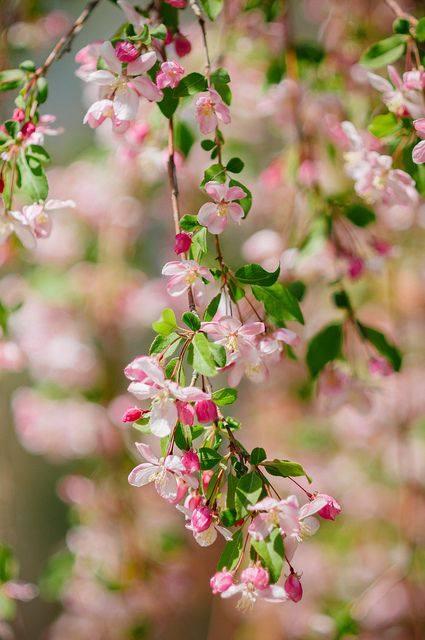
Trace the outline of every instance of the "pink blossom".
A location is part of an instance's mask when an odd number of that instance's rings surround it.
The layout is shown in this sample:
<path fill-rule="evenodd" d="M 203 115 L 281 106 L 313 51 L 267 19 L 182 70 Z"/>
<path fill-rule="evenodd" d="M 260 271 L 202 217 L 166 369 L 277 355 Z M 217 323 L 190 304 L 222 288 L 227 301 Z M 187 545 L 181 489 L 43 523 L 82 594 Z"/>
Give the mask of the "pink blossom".
<path fill-rule="evenodd" d="M 219 321 L 207 322 L 202 323 L 202 330 L 206 332 L 210 338 L 219 344 L 225 346 L 227 352 L 231 354 L 255 347 L 255 338 L 265 332 L 265 326 L 263 322 L 251 322 L 243 324 L 238 320 L 231 316 L 223 316 Z"/>
<path fill-rule="evenodd" d="M 351 256 L 348 262 L 348 276 L 353 280 L 359 279 L 364 272 L 365 267 L 364 262 L 361 258 L 356 256 Z"/>
<path fill-rule="evenodd" d="M 48 212 L 62 209 L 75 207 L 75 203 L 71 200 L 64 201 L 56 200 L 48 200 L 45 202 L 35 203 L 31 205 L 24 206 L 21 211 L 11 211 L 9 214 L 12 219 L 13 229 L 25 247 L 31 249 L 35 248 L 37 239 L 46 238 L 50 235 L 52 226 L 51 219 Z"/>
<path fill-rule="evenodd" d="M 414 146 L 412 154 L 413 161 L 417 164 L 421 164 L 425 162 L 425 140 L 423 140 Z M 413 122 L 414 127 L 417 133 L 420 138 L 425 138 L 425 118 L 419 118 Z"/>
<path fill-rule="evenodd" d="M 192 474 L 196 473 L 200 471 L 200 462 L 198 454 L 194 450 L 185 451 L 182 457 L 182 463 L 185 469 L 188 474 Z"/>
<path fill-rule="evenodd" d="M 228 589 L 233 583 L 233 574 L 225 569 L 217 572 L 211 577 L 210 582 L 210 586 L 213 594 L 217 594 L 222 593 Z"/>
<path fill-rule="evenodd" d="M 198 213 L 198 219 L 199 223 L 206 227 L 210 233 L 219 234 L 223 232 L 227 225 L 229 216 L 235 223 L 240 223 L 244 215 L 244 212 L 240 204 L 233 201 L 239 200 L 245 197 L 245 192 L 239 187 L 227 187 L 226 185 L 215 182 L 208 182 L 205 186 L 205 191 L 213 198 L 214 203 L 210 202 L 203 204 Z"/>
<path fill-rule="evenodd" d="M 206 506 L 201 506 L 194 509 L 191 515 L 190 526 L 193 531 L 198 534 L 203 532 L 210 528 L 213 519 L 213 515 L 211 509 Z"/>
<path fill-rule="evenodd" d="M 18 122 L 23 122 L 25 119 L 25 112 L 23 109 L 19 108 L 15 108 L 13 112 L 12 119 Z"/>
<path fill-rule="evenodd" d="M 137 465 L 129 474 L 128 481 L 133 486 L 140 487 L 152 482 L 154 482 L 156 490 L 160 496 L 169 501 L 174 502 L 179 496 L 181 492 L 181 485 L 178 481 L 182 478 L 186 471 L 180 457 L 175 455 L 169 455 L 163 458 L 157 458 L 148 445 L 141 443 L 135 443 L 140 455 L 148 462 Z"/>
<path fill-rule="evenodd" d="M 187 0 L 164 0 L 166 3 L 174 7 L 175 8 L 185 8 L 187 3 Z"/>
<path fill-rule="evenodd" d="M 212 400 L 207 399 L 203 400 L 195 402 L 195 409 L 198 420 L 201 424 L 207 424 L 216 421 L 218 418 L 218 413 L 216 404 Z"/>
<path fill-rule="evenodd" d="M 128 63 L 132 62 L 138 58 L 140 54 L 140 52 L 135 45 L 128 41 L 121 41 L 115 45 L 115 52 L 116 56 L 120 62 L 124 63 Z"/>
<path fill-rule="evenodd" d="M 283 587 L 275 584 L 269 585 L 269 576 L 268 571 L 260 566 L 250 566 L 243 571 L 241 575 L 241 583 L 230 585 L 227 589 L 221 592 L 221 597 L 226 598 L 236 595 L 241 596 L 237 607 L 242 610 L 247 610 L 252 608 L 259 597 L 269 602 L 283 602 L 289 598 Z"/>
<path fill-rule="evenodd" d="M 330 520 L 335 520 L 336 516 L 341 513 L 341 507 L 337 501 L 332 497 L 325 494 L 317 494 L 315 498 L 324 498 L 328 503 L 317 512 L 323 519 Z"/>
<path fill-rule="evenodd" d="M 191 287 L 195 285 L 202 286 L 202 278 L 211 281 L 212 277 L 208 269 L 199 265 L 195 260 L 183 260 L 181 261 L 172 261 L 165 264 L 162 270 L 162 274 L 171 277 L 167 285 L 167 290 L 170 296 L 179 296 L 185 293 Z"/>
<path fill-rule="evenodd" d="M 326 398 L 327 409 L 332 412 L 336 411 L 344 405 L 351 402 L 358 410 L 365 412 L 370 408 L 370 402 L 365 389 L 361 383 L 356 379 L 350 376 L 338 366 L 334 364 L 330 364 L 325 367 L 320 376 L 318 384 L 318 393 Z"/>
<path fill-rule="evenodd" d="M 372 73 L 368 73 L 368 77 L 371 84 L 374 88 L 381 92 L 383 101 L 391 112 L 395 113 L 398 117 L 420 117 L 425 112 L 425 103 L 421 91 L 412 90 L 412 84 L 413 76 L 410 75 L 402 80 L 395 68 L 390 65 L 387 68 L 389 76 L 393 84 L 379 75 Z M 408 82 L 406 87 L 405 80 Z"/>
<path fill-rule="evenodd" d="M 175 235 L 174 252 L 178 255 L 185 253 L 190 249 L 192 242 L 191 236 L 188 233 L 182 232 Z"/>
<path fill-rule="evenodd" d="M 138 420 L 142 417 L 143 413 L 143 412 L 140 408 L 136 407 L 128 408 L 122 418 L 122 422 L 125 423 L 130 422 L 134 422 Z"/>
<path fill-rule="evenodd" d="M 156 77 L 156 81 L 158 88 L 162 90 L 166 87 L 174 88 L 177 87 L 185 72 L 184 68 L 176 61 L 166 61 L 161 64 L 161 70 Z"/>
<path fill-rule="evenodd" d="M 12 599 L 17 600 L 24 602 L 28 602 L 34 599 L 38 594 L 38 589 L 35 585 L 21 581 L 15 580 L 5 582 L 2 586 L 2 590 L 4 594 L 8 597 Z"/>
<path fill-rule="evenodd" d="M 195 419 L 195 409 L 190 403 L 184 402 L 177 400 L 176 403 L 178 414 L 178 418 L 183 425 L 193 426 Z"/>
<path fill-rule="evenodd" d="M 100 57 L 101 53 L 100 54 L 101 47 L 104 41 L 99 40 L 87 45 L 76 53 L 75 60 L 80 66 L 76 73 L 77 76 L 83 80 L 87 80 L 88 76 L 93 72 L 96 71 L 98 58 Z"/>
<path fill-rule="evenodd" d="M 208 394 L 195 387 L 181 387 L 176 383 L 166 378 L 163 370 L 154 358 L 147 356 L 142 356 L 134 360 L 125 370 L 125 375 L 132 381 L 127 390 L 141 400 L 152 400 L 150 411 L 149 426 L 152 433 L 160 438 L 169 434 L 176 424 L 178 417 L 178 412 L 176 404 L 177 399 L 188 403 L 210 398 Z"/>
<path fill-rule="evenodd" d="M 244 583 L 252 583 L 257 589 L 262 590 L 266 589 L 269 585 L 269 575 L 267 570 L 260 566 L 250 566 L 243 571 L 241 575 L 241 581 Z"/>
<path fill-rule="evenodd" d="M 212 132 L 219 126 L 219 122 L 225 124 L 229 124 L 231 120 L 229 108 L 225 104 L 218 93 L 215 89 L 209 89 L 208 91 L 202 92 L 199 94 L 195 103 L 196 111 L 196 117 L 202 134 L 207 134 Z"/>
<path fill-rule="evenodd" d="M 174 37 L 174 45 L 176 53 L 179 57 L 183 57 L 187 55 L 191 52 L 192 47 L 190 42 L 188 38 L 181 33 L 177 32 Z"/>
<path fill-rule="evenodd" d="M 372 374 L 383 376 L 387 376 L 391 375 L 394 371 L 387 359 L 383 357 L 371 357 L 368 362 L 368 366 L 369 370 Z"/>
<path fill-rule="evenodd" d="M 220 525 L 218 518 L 207 506 L 202 504 L 199 500 L 190 500 L 185 502 L 185 506 L 178 505 L 177 509 L 185 515 L 186 523 L 186 528 L 192 531 L 195 539 L 199 545 L 204 547 L 212 545 L 216 541 L 218 532 L 228 541 L 232 539 L 232 533 L 228 530 Z"/>
<path fill-rule="evenodd" d="M 137 11 L 131 3 L 126 0 L 118 0 L 118 4 L 123 11 L 127 19 L 135 28 L 137 30 L 143 27 L 146 22 L 146 18 L 142 14 Z"/>
<path fill-rule="evenodd" d="M 285 582 L 284 585 L 285 590 L 288 596 L 293 602 L 297 603 L 302 599 L 303 591 L 301 583 L 298 577 L 295 573 L 290 573 Z"/>

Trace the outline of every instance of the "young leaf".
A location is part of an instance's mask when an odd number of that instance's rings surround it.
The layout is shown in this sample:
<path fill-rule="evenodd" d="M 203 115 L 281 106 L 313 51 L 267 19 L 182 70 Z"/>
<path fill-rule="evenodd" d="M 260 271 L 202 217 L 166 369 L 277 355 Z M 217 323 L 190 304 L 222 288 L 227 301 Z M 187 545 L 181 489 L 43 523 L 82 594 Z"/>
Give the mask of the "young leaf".
<path fill-rule="evenodd" d="M 203 187 L 207 182 L 212 181 L 223 183 L 226 179 L 226 171 L 223 165 L 219 163 L 216 163 L 207 168 L 204 173 L 204 177 L 201 186 Z"/>
<path fill-rule="evenodd" d="M 176 91 L 167 87 L 163 89 L 163 99 L 159 102 L 157 104 L 159 108 L 165 117 L 169 119 L 172 117 L 177 108 L 179 103 L 179 99 L 174 92 Z"/>
<path fill-rule="evenodd" d="M 195 313 L 191 312 L 185 312 L 182 316 L 183 321 L 191 330 L 196 332 L 200 329 L 201 325 L 200 319 L 199 318 Z"/>
<path fill-rule="evenodd" d="M 385 114 L 381 114 L 374 117 L 371 123 L 369 124 L 368 129 L 375 137 L 382 138 L 393 135 L 399 130 L 401 129 L 401 125 L 399 121 L 393 113 L 391 112 Z"/>
<path fill-rule="evenodd" d="M 227 171 L 234 173 L 239 173 L 243 170 L 244 166 L 244 162 L 239 158 L 237 157 L 232 157 L 228 162 L 226 166 Z"/>
<path fill-rule="evenodd" d="M 233 537 L 225 546 L 221 556 L 218 562 L 217 569 L 221 570 L 225 568 L 230 571 L 234 569 L 237 565 L 242 552 L 243 544 L 243 534 L 242 529 L 238 529 L 233 535 Z"/>
<path fill-rule="evenodd" d="M 217 370 L 213 356 L 210 348 L 211 344 L 203 333 L 196 333 L 192 341 L 193 347 L 193 368 L 202 375 L 209 376 L 214 376 L 217 372 Z"/>
<path fill-rule="evenodd" d="M 207 16 L 213 21 L 216 19 L 222 10 L 224 5 L 224 0 L 200 0 L 200 3 Z"/>
<path fill-rule="evenodd" d="M 263 302 L 267 314 L 271 316 L 279 323 L 283 323 L 288 319 L 288 315 L 302 324 L 304 324 L 304 318 L 300 306 L 296 297 L 291 292 L 291 291 L 280 283 L 277 283 L 269 287 L 264 287 L 256 285 L 252 285 L 252 291 L 256 299 Z"/>
<path fill-rule="evenodd" d="M 211 469 L 217 465 L 221 461 L 222 457 L 218 452 L 211 448 L 205 447 L 201 447 L 199 450 L 199 454 L 201 466 L 201 470 L 207 470 Z"/>
<path fill-rule="evenodd" d="M 275 459 L 271 461 L 264 461 L 262 464 L 270 475 L 282 477 L 288 477 L 305 476 L 310 483 L 311 479 L 300 464 L 292 461 L 286 460 L 281 460 Z"/>
<path fill-rule="evenodd" d="M 229 405 L 235 402 L 238 394 L 236 389 L 232 388 L 224 388 L 215 391 L 212 395 L 213 401 L 219 406 Z"/>
<path fill-rule="evenodd" d="M 180 228 L 185 231 L 191 232 L 200 227 L 197 217 L 198 216 L 187 214 L 180 219 Z"/>
<path fill-rule="evenodd" d="M 241 283 L 259 285 L 266 287 L 273 285 L 276 282 L 280 272 L 280 264 L 274 272 L 267 272 L 264 268 L 257 264 L 249 264 L 240 268 L 235 272 L 235 276 Z"/>
<path fill-rule="evenodd" d="M 332 324 L 327 326 L 314 336 L 310 341 L 307 352 L 306 360 L 312 377 L 316 377 L 328 362 L 335 360 L 339 356 L 341 352 L 343 334 L 341 324 Z"/>
<path fill-rule="evenodd" d="M 34 159 L 21 155 L 17 162 L 20 173 L 21 186 L 20 189 L 31 201 L 36 202 L 46 199 L 48 194 L 48 182 L 42 165 Z"/>
<path fill-rule="evenodd" d="M 257 465 L 264 461 L 267 457 L 267 455 L 264 449 L 260 447 L 257 447 L 252 450 L 250 457 L 250 461 L 252 465 Z"/>
<path fill-rule="evenodd" d="M 204 321 L 211 321 L 215 315 L 218 309 L 220 303 L 221 297 L 221 293 L 219 293 L 211 300 L 206 309 L 204 315 Z"/>
<path fill-rule="evenodd" d="M 195 136 L 191 128 L 183 121 L 176 122 L 175 131 L 175 144 L 177 148 L 182 153 L 185 158 L 189 155 L 191 149 L 195 141 Z"/>
<path fill-rule="evenodd" d="M 244 517 L 248 512 L 247 507 L 256 503 L 259 499 L 263 490 L 263 482 L 259 475 L 254 471 L 241 477 L 237 484 L 235 492 L 235 507 L 239 518 Z"/>
<path fill-rule="evenodd" d="M 210 350 L 216 365 L 221 368 L 226 365 L 226 352 L 224 346 L 219 344 L 210 342 L 209 344 Z"/>
<path fill-rule="evenodd" d="M 171 333 L 177 328 L 177 324 L 175 315 L 173 310 L 169 308 L 165 308 L 162 312 L 160 317 L 158 321 L 152 323 L 152 327 L 155 332 L 163 336 L 167 336 Z"/>
<path fill-rule="evenodd" d="M 265 540 L 256 540 L 252 539 L 251 543 L 254 548 L 263 561 L 264 566 L 268 569 L 271 583 L 277 583 L 282 571 L 284 558 L 284 547 L 282 535 L 279 528 L 275 528 Z"/>
<path fill-rule="evenodd" d="M 5 91 L 17 89 L 21 85 L 25 78 L 25 74 L 23 70 L 17 69 L 11 69 L 9 70 L 5 70 L 0 72 L 0 91 Z"/>
<path fill-rule="evenodd" d="M 174 91 L 174 95 L 178 97 L 183 97 L 193 95 L 199 92 L 206 90 L 207 86 L 207 82 L 205 77 L 198 73 L 194 72 L 182 78 L 179 84 Z"/>
<path fill-rule="evenodd" d="M 361 57 L 360 62 L 363 66 L 370 68 L 376 68 L 385 66 L 393 63 L 401 57 L 405 52 L 408 36 L 401 34 L 396 34 L 378 42 L 372 45 L 365 51 Z"/>
<path fill-rule="evenodd" d="M 166 336 L 160 335 L 156 336 L 150 347 L 149 354 L 154 355 L 163 352 L 169 357 L 176 351 L 178 347 L 181 343 L 183 339 L 179 337 L 177 333 L 171 332 Z"/>
<path fill-rule="evenodd" d="M 394 370 L 395 371 L 399 371 L 402 364 L 402 356 L 398 348 L 387 340 L 386 336 L 381 332 L 371 327 L 365 325 L 357 321 L 357 326 L 360 334 L 374 346 L 380 354 L 388 360 Z"/>
<path fill-rule="evenodd" d="M 419 20 L 419 21 L 416 26 L 415 31 L 415 35 L 416 39 L 420 42 L 424 42 L 425 40 L 425 17 L 424 17 Z"/>

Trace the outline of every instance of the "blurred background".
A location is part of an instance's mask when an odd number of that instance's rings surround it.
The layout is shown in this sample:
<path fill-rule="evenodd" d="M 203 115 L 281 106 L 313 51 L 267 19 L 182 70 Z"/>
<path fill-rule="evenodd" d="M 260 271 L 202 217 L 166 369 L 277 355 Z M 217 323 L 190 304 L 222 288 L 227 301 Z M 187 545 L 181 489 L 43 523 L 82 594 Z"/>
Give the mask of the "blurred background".
<path fill-rule="evenodd" d="M 298 551 L 303 572 L 304 598 L 299 604 L 258 605 L 252 613 L 242 614 L 230 603 L 210 595 L 209 583 L 220 549 L 199 549 L 171 506 L 158 500 L 154 490 L 128 487 L 126 477 L 134 462 L 134 434 L 120 419 L 130 403 L 122 370 L 133 357 L 146 351 L 152 338 L 151 325 L 164 306 L 171 306 L 160 272 L 164 262 L 173 259 L 173 235 L 166 171 L 166 134 L 158 107 L 149 104 L 141 113 L 137 126 L 120 139 L 103 126 L 95 133 L 81 123 L 91 97 L 76 74 L 75 53 L 87 43 L 110 36 L 124 20 L 120 8 L 105 0 L 91 17 L 69 52 L 49 72 L 49 98 L 42 111 L 57 118 L 45 143 L 54 163 L 49 172 L 51 197 L 76 201 L 76 209 L 55 212 L 52 236 L 27 253 L 13 242 L 0 246 L 0 300 L 17 309 L 10 319 L 9 335 L 0 340 L 0 539 L 12 546 L 19 561 L 21 578 L 39 586 L 40 596 L 20 606 L 12 626 L 17 640 L 166 640 L 358 639 L 418 640 L 425 637 L 424 597 L 425 463 L 424 326 L 425 312 L 423 243 L 425 218 L 422 208 L 377 220 L 375 233 L 393 246 L 392 258 L 347 285 L 362 319 L 386 330 L 402 347 L 406 361 L 402 373 L 374 381 L 361 398 L 334 404 L 311 388 L 302 358 L 279 365 L 262 390 L 246 381 L 234 412 L 242 419 L 246 447 L 259 444 L 280 457 L 301 461 L 319 490 L 336 496 L 344 512 L 334 525 L 324 523 L 319 533 Z M 309 144 L 322 190 L 334 194 L 350 188 L 330 133 L 332 121 L 350 119 L 363 128 L 379 106 L 379 96 L 371 89 L 357 59 L 370 43 L 391 33 L 393 14 L 383 1 L 309 0 L 288 2 L 284 20 L 270 1 L 243 12 L 244 2 L 227 0 L 222 20 L 208 26 L 213 62 L 228 69 L 232 80 L 232 124 L 226 131 L 229 154 L 243 157 L 254 203 L 246 224 L 223 235 L 224 252 L 234 266 L 245 260 L 272 266 L 308 235 L 301 257 L 287 277 L 305 281 L 303 342 L 339 313 L 332 305 L 329 286 L 335 266 L 322 229 L 311 209 L 309 176 L 295 178 L 304 144 Z M 40 63 L 85 5 L 78 1 L 2 0 L 0 68 L 14 67 L 25 58 Z M 192 104 L 189 100 L 178 112 L 178 167 L 183 213 L 196 213 L 203 199 L 197 183 L 209 159 L 199 145 Z M 187 72 L 204 68 L 198 25 L 186 11 L 181 32 L 192 42 L 192 52 L 180 60 Z M 0 108 L 4 119 L 13 109 L 10 94 L 2 94 Z M 405 4 L 416 16 L 425 10 L 422 2 Z"/>

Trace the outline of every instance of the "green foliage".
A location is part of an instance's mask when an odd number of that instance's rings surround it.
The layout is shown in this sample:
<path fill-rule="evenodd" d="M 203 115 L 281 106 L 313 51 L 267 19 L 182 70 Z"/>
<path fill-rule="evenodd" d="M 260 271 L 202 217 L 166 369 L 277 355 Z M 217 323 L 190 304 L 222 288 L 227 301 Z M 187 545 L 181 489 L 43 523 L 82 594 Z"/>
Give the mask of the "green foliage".
<path fill-rule="evenodd" d="M 192 341 L 193 349 L 193 369 L 202 375 L 209 376 L 214 376 L 217 372 L 215 361 L 211 347 L 213 343 L 210 343 L 203 333 L 196 333 Z"/>
<path fill-rule="evenodd" d="M 232 173 L 239 173 L 243 170 L 244 166 L 244 162 L 239 158 L 238 157 L 234 157 L 229 160 L 226 166 L 226 170 Z"/>
<path fill-rule="evenodd" d="M 241 529 L 238 529 L 233 535 L 232 540 L 228 541 L 225 546 L 221 556 L 218 563 L 217 568 L 219 571 L 225 568 L 228 570 L 233 570 L 237 565 L 242 552 L 243 546 L 243 533 Z"/>
<path fill-rule="evenodd" d="M 280 271 L 280 266 L 273 272 L 267 272 L 264 268 L 257 264 L 249 264 L 241 267 L 235 272 L 235 276 L 240 283 L 245 284 L 249 284 L 258 285 L 264 287 L 268 287 L 274 284 L 278 279 Z"/>
<path fill-rule="evenodd" d="M 211 300 L 206 309 L 204 315 L 204 321 L 211 321 L 215 315 L 218 309 L 220 302 L 221 296 L 220 292 Z"/>
<path fill-rule="evenodd" d="M 253 540 L 250 542 L 260 557 L 264 566 L 268 569 L 271 583 L 276 583 L 281 575 L 284 559 L 284 547 L 282 535 L 278 527 L 271 532 L 271 534 L 264 540 Z"/>
<path fill-rule="evenodd" d="M 185 158 L 187 158 L 193 145 L 195 141 L 195 136 L 191 128 L 183 121 L 178 121 L 175 126 L 175 144 L 177 149 L 182 153 Z"/>
<path fill-rule="evenodd" d="M 371 123 L 369 124 L 368 129 L 375 137 L 382 138 L 393 135 L 394 134 L 401 129 L 401 124 L 394 114 L 395 113 L 390 112 L 386 114 L 381 114 L 374 117 Z"/>
<path fill-rule="evenodd" d="M 402 361 L 402 357 L 398 348 L 387 340 L 386 336 L 381 332 L 371 327 L 365 325 L 358 321 L 356 324 L 360 334 L 364 338 L 374 346 L 380 354 L 386 358 L 391 365 L 395 372 L 401 370 Z"/>
<path fill-rule="evenodd" d="M 178 333 L 172 332 L 165 335 L 160 335 L 156 336 L 150 347 L 149 354 L 154 355 L 164 352 L 169 357 L 176 351 L 178 347 L 181 343 L 183 339 L 179 338 Z"/>
<path fill-rule="evenodd" d="M 217 390 L 212 394 L 212 398 L 215 403 L 219 406 L 223 406 L 232 404 L 236 401 L 238 393 L 236 389 L 232 388 L 224 388 Z"/>
<path fill-rule="evenodd" d="M 248 513 L 247 507 L 256 503 L 259 499 L 263 491 L 263 481 L 257 472 L 253 471 L 239 478 L 235 491 L 235 506 L 238 518 L 245 517 Z"/>
<path fill-rule="evenodd" d="M 173 116 L 177 108 L 179 103 L 179 99 L 176 95 L 174 90 L 167 87 L 163 89 L 163 99 L 159 102 L 157 104 L 160 110 L 165 117 L 169 119 Z"/>
<path fill-rule="evenodd" d="M 232 93 L 229 85 L 230 81 L 230 77 L 227 71 L 222 68 L 217 68 L 211 75 L 211 82 L 213 86 L 227 105 L 231 104 L 232 97 Z"/>
<path fill-rule="evenodd" d="M 177 86 L 174 91 L 174 96 L 179 98 L 194 95 L 199 92 L 205 91 L 207 87 L 207 82 L 205 76 L 197 72 L 193 72 L 182 78 Z"/>
<path fill-rule="evenodd" d="M 408 36 L 401 34 L 395 34 L 372 45 L 365 51 L 361 57 L 360 62 L 363 66 L 370 68 L 379 68 L 395 62 L 405 53 Z"/>
<path fill-rule="evenodd" d="M 16 577 L 18 570 L 18 566 L 15 559 L 11 548 L 7 545 L 0 543 L 0 584 L 8 581 Z"/>
<path fill-rule="evenodd" d="M 238 186 L 245 192 L 246 196 L 238 201 L 242 207 L 244 212 L 244 219 L 247 216 L 252 206 L 252 194 L 250 190 L 243 184 L 236 180 L 232 179 L 228 182 L 230 187 L 234 186 Z"/>
<path fill-rule="evenodd" d="M 200 227 L 199 223 L 197 219 L 197 216 L 188 214 L 185 214 L 180 220 L 180 227 L 183 231 L 192 232 Z"/>
<path fill-rule="evenodd" d="M 267 456 L 267 455 L 264 449 L 260 447 L 255 447 L 251 453 L 250 457 L 250 461 L 252 465 L 258 465 L 265 460 L 266 460 Z"/>
<path fill-rule="evenodd" d="M 65 586 L 71 575 L 74 564 L 74 556 L 67 551 L 63 551 L 56 554 L 50 558 L 46 568 L 40 579 L 40 590 L 44 598 L 49 601 L 53 601 L 59 599 Z"/>
<path fill-rule="evenodd" d="M 252 286 L 252 291 L 256 299 L 263 302 L 267 314 L 273 318 L 277 324 L 281 324 L 290 319 L 294 319 L 304 325 L 304 318 L 300 306 L 296 297 L 292 294 L 290 290 L 280 283 L 276 283 L 267 287 L 255 285 Z"/>
<path fill-rule="evenodd" d="M 20 69 L 8 69 L 0 72 L 0 91 L 4 91 L 15 90 L 21 86 L 26 76 L 24 71 Z"/>
<path fill-rule="evenodd" d="M 217 465 L 221 461 L 222 457 L 217 451 L 211 448 L 205 447 L 201 447 L 199 450 L 199 455 L 201 467 L 202 470 L 207 470 L 211 469 Z"/>
<path fill-rule="evenodd" d="M 201 328 L 201 323 L 199 318 L 196 313 L 190 312 L 187 312 L 183 313 L 182 318 L 183 322 L 193 331 L 197 331 Z"/>
<path fill-rule="evenodd" d="M 200 4 L 206 14 L 210 20 L 214 21 L 222 11 L 224 4 L 224 0 L 200 0 Z"/>
<path fill-rule="evenodd" d="M 343 336 L 341 324 L 332 324 L 327 326 L 314 336 L 309 342 L 306 359 L 310 371 L 311 377 L 316 377 L 328 362 L 332 361 L 340 356 Z"/>
<path fill-rule="evenodd" d="M 372 223 L 376 221 L 376 216 L 374 212 L 368 207 L 362 204 L 355 203 L 348 206 L 344 211 L 346 217 L 355 225 L 359 227 L 365 227 Z"/>
<path fill-rule="evenodd" d="M 262 463 L 262 465 L 270 475 L 282 477 L 290 477 L 305 476 L 310 483 L 311 479 L 305 471 L 303 467 L 299 463 L 287 460 L 281 460 L 275 459 L 271 461 L 266 461 Z"/>
<path fill-rule="evenodd" d="M 424 17 L 419 20 L 419 21 L 416 26 L 415 31 L 415 35 L 416 39 L 420 42 L 425 42 L 425 17 Z"/>
<path fill-rule="evenodd" d="M 162 336 L 167 336 L 173 332 L 177 327 L 177 323 L 175 315 L 173 309 L 167 308 L 162 311 L 160 318 L 156 321 L 152 323 L 152 327 L 154 331 Z"/>
<path fill-rule="evenodd" d="M 226 179 L 226 170 L 224 166 L 220 163 L 216 163 L 207 168 L 204 173 L 204 177 L 202 181 L 200 186 L 203 187 L 207 182 L 212 181 L 218 182 L 220 183 L 224 183 Z"/>
<path fill-rule="evenodd" d="M 41 162 L 35 157 L 24 155 L 22 152 L 17 161 L 17 167 L 19 172 L 17 185 L 21 193 L 22 193 L 32 202 L 44 201 L 47 197 L 48 193 L 48 184 L 44 169 Z"/>

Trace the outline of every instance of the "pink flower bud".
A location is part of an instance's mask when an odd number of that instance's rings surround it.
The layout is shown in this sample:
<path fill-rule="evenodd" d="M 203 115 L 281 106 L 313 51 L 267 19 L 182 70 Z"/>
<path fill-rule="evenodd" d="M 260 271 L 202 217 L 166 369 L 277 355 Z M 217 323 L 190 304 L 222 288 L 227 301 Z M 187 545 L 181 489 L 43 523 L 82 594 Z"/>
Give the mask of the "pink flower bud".
<path fill-rule="evenodd" d="M 318 494 L 316 497 L 326 498 L 328 503 L 318 511 L 318 515 L 320 515 L 323 519 L 330 520 L 335 520 L 336 516 L 341 512 L 341 507 L 337 501 L 332 497 L 325 494 Z"/>
<path fill-rule="evenodd" d="M 185 8 L 187 3 L 187 0 L 165 0 L 165 2 L 175 8 Z"/>
<path fill-rule="evenodd" d="M 197 453 L 193 450 L 189 450 L 184 453 L 181 459 L 182 464 L 184 465 L 185 469 L 188 474 L 199 472 L 200 468 L 200 461 Z"/>
<path fill-rule="evenodd" d="M 176 234 L 175 239 L 174 252 L 179 255 L 179 254 L 186 253 L 190 249 L 192 242 L 191 236 L 187 233 L 184 232 Z"/>
<path fill-rule="evenodd" d="M 203 498 L 200 494 L 196 493 L 194 494 L 189 494 L 186 499 L 184 503 L 184 506 L 188 509 L 192 511 L 193 511 L 202 504 Z"/>
<path fill-rule="evenodd" d="M 174 38 L 174 44 L 176 53 L 179 57 L 183 57 L 191 52 L 191 44 L 189 40 L 184 36 L 180 33 L 177 33 Z"/>
<path fill-rule="evenodd" d="M 193 426 L 195 419 L 195 411 L 194 407 L 190 404 L 186 402 L 180 401 L 176 401 L 176 405 L 179 419 L 182 424 L 189 426 Z"/>
<path fill-rule="evenodd" d="M 231 572 L 224 570 L 216 573 L 211 577 L 210 581 L 210 585 L 213 594 L 223 593 L 225 591 L 233 584 L 233 577 Z"/>
<path fill-rule="evenodd" d="M 128 408 L 122 418 L 122 422 L 125 423 L 130 422 L 134 422 L 141 418 L 144 412 L 144 411 L 136 407 Z"/>
<path fill-rule="evenodd" d="M 211 470 L 204 470 L 202 474 L 202 484 L 204 491 L 207 491 L 209 483 L 214 474 L 215 473 Z"/>
<path fill-rule="evenodd" d="M 195 403 L 195 409 L 198 420 L 201 423 L 209 423 L 213 422 L 218 419 L 218 415 L 217 408 L 215 404 L 212 400 L 200 400 Z"/>
<path fill-rule="evenodd" d="M 36 129 L 35 125 L 31 122 L 26 122 L 23 126 L 21 130 L 21 133 L 24 138 L 28 138 L 30 136 L 34 133 Z"/>
<path fill-rule="evenodd" d="M 376 238 L 374 238 L 371 243 L 373 248 L 376 252 L 378 254 L 385 257 L 389 255 L 391 252 L 392 248 L 391 244 L 383 240 Z"/>
<path fill-rule="evenodd" d="M 352 280 L 359 278 L 362 274 L 364 270 L 364 263 L 362 259 L 358 257 L 353 257 L 349 259 L 348 270 L 348 275 Z"/>
<path fill-rule="evenodd" d="M 371 357 L 368 362 L 368 366 L 370 373 L 386 377 L 392 374 L 393 370 L 389 362 L 385 358 L 381 357 Z"/>
<path fill-rule="evenodd" d="M 212 522 L 212 513 L 209 507 L 205 506 L 195 508 L 193 512 L 191 518 L 191 526 L 194 532 L 199 533 L 206 531 L 210 526 Z"/>
<path fill-rule="evenodd" d="M 302 599 L 303 591 L 301 583 L 299 579 L 295 573 L 291 573 L 285 581 L 284 586 L 286 592 L 289 598 L 294 602 L 298 602 Z"/>
<path fill-rule="evenodd" d="M 250 583 L 254 585 L 257 589 L 262 590 L 266 589 L 269 585 L 269 574 L 267 570 L 260 566 L 250 566 L 243 571 L 241 575 L 241 581 L 244 583 Z"/>
<path fill-rule="evenodd" d="M 137 48 L 131 43 L 127 41 L 117 43 L 115 49 L 115 53 L 120 62 L 124 63 L 128 63 L 132 62 L 139 57 L 139 52 Z"/>
<path fill-rule="evenodd" d="M 12 117 L 13 120 L 19 122 L 23 122 L 25 119 L 25 114 L 24 110 L 20 108 L 15 108 L 17 109 L 14 109 Z"/>
<path fill-rule="evenodd" d="M 164 43 L 166 45 L 168 45 L 172 43 L 174 38 L 173 32 L 169 29 L 167 29 L 167 31 Z"/>

